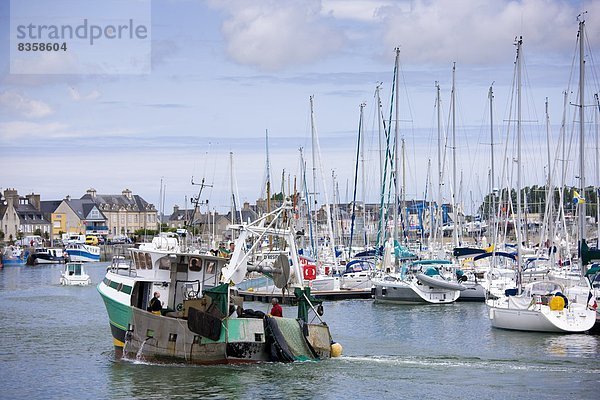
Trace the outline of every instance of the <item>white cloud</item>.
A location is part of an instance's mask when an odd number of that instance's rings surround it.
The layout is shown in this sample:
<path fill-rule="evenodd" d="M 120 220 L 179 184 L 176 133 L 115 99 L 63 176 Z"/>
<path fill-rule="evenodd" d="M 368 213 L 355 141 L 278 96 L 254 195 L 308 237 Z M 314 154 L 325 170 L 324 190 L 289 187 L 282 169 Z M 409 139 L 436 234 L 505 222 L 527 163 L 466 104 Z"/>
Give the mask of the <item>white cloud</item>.
<path fill-rule="evenodd" d="M 227 1 L 214 1 L 210 4 L 216 8 L 223 9 L 228 15 L 221 28 L 227 42 L 227 54 L 238 63 L 252 65 L 268 70 L 277 70 L 292 65 L 310 63 L 341 49 L 345 39 L 341 32 L 330 24 L 326 16 L 322 15 L 320 0 L 292 0 L 288 1 L 264 0 L 250 2 L 243 0 L 231 0 Z"/>
<path fill-rule="evenodd" d="M 541 57 L 545 56 L 544 52 L 556 52 L 565 53 L 573 50 L 577 31 L 578 4 L 559 0 L 486 1 L 476 0 L 414 0 L 411 12 L 391 6 L 382 14 L 386 26 L 385 43 L 389 49 L 399 45 L 404 59 L 411 63 L 434 63 L 455 61 L 478 64 L 485 64 L 506 61 L 513 51 L 511 44 L 517 36 L 523 35 L 526 54 L 532 54 L 532 50 Z M 586 17 L 600 15 L 600 2 L 589 2 L 586 7 L 590 12 Z M 597 23 L 587 24 L 589 38 L 594 38 L 600 36 L 600 28 Z"/>
<path fill-rule="evenodd" d="M 72 99 L 76 101 L 85 101 L 94 100 L 100 97 L 101 96 L 100 92 L 96 90 L 92 90 L 91 92 L 86 95 L 81 95 L 81 94 L 77 88 L 73 87 L 69 87 L 69 92 Z"/>
<path fill-rule="evenodd" d="M 354 0 L 350 1 L 346 0 L 322 0 L 322 10 L 323 14 L 330 15 L 337 19 L 345 19 L 359 21 L 374 22 L 380 18 L 382 10 L 389 6 L 393 6 L 397 9 L 404 9 L 407 13 L 411 8 L 412 0 Z"/>
<path fill-rule="evenodd" d="M 12 112 L 24 117 L 33 119 L 37 118 L 41 118 L 52 114 L 53 112 L 52 108 L 47 104 L 41 101 L 30 99 L 19 93 L 11 91 L 6 91 L 4 92 L 0 92 L 0 106 Z"/>

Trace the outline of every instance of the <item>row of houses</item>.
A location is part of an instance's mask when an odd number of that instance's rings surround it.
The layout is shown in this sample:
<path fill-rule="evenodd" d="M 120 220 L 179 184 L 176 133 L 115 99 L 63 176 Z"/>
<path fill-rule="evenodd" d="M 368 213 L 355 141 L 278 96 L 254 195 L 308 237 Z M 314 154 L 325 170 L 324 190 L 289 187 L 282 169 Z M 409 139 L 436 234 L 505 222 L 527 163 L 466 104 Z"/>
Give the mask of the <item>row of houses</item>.
<path fill-rule="evenodd" d="M 7 189 L 2 192 L 0 200 L 0 230 L 8 240 L 15 239 L 20 235 L 31 235 L 37 232 L 49 238 L 58 239 L 64 233 L 101 235 L 109 237 L 124 234 L 130 234 L 139 229 L 156 229 L 158 221 L 156 208 L 138 195 L 134 195 L 129 189 L 125 189 L 120 195 L 99 195 L 94 189 L 90 189 L 80 199 L 72 199 L 69 195 L 61 200 L 42 201 L 39 194 L 30 193 L 24 196 L 19 195 L 17 189 Z"/>
<path fill-rule="evenodd" d="M 180 229 L 191 227 L 198 233 L 210 233 L 219 240 L 227 236 L 226 231 L 232 220 L 231 212 L 225 215 L 214 212 L 201 213 L 199 209 L 180 209 L 175 205 L 172 214 L 165 216 L 159 215 L 155 206 L 126 188 L 118 195 L 99 194 L 92 188 L 79 198 L 72 198 L 68 196 L 60 200 L 42 201 L 40 195 L 33 193 L 21 196 L 16 189 L 7 189 L 0 193 L 0 230 L 6 240 L 13 240 L 23 236 L 32 235 L 37 232 L 48 238 L 60 239 L 63 234 L 91 234 L 111 238 L 124 235 L 128 236 L 139 230 L 158 230 L 160 222 L 169 228 Z M 254 221 L 258 215 L 246 202 L 242 209 L 235 212 L 235 222 L 239 222 L 240 214 L 244 221 Z"/>

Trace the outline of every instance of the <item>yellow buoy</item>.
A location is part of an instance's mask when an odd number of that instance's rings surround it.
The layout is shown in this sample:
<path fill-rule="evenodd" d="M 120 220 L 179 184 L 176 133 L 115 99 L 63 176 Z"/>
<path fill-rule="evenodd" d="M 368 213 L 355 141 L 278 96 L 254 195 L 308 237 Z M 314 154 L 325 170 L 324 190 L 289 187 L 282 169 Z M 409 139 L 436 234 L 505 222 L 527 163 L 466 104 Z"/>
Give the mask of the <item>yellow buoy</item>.
<path fill-rule="evenodd" d="M 563 310 L 565 305 L 565 301 L 563 297 L 559 296 L 554 296 L 550 299 L 549 304 L 549 306 L 551 310 L 556 311 L 561 311 Z"/>
<path fill-rule="evenodd" d="M 331 350 L 330 348 L 331 357 L 338 357 L 342 355 L 342 351 L 343 349 L 340 343 L 334 343 L 332 344 L 331 345 Z"/>

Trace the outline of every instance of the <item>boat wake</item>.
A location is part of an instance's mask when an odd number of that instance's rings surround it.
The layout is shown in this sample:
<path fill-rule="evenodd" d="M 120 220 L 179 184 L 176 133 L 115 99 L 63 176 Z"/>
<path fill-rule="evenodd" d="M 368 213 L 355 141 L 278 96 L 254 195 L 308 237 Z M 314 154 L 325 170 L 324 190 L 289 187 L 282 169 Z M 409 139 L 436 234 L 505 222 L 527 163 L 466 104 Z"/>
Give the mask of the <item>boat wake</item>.
<path fill-rule="evenodd" d="M 519 370 L 531 372 L 564 372 L 575 373 L 596 374 L 600 373 L 600 368 L 569 361 L 563 360 L 535 360 L 499 359 L 488 359 L 477 357 L 464 357 L 444 356 L 440 357 L 422 356 L 343 356 L 337 359 L 332 359 L 339 362 L 360 363 L 367 364 L 371 363 L 376 364 L 387 364 L 391 366 L 404 366 L 414 368 L 427 368 L 441 369 L 454 368 L 487 369 L 511 371 Z"/>

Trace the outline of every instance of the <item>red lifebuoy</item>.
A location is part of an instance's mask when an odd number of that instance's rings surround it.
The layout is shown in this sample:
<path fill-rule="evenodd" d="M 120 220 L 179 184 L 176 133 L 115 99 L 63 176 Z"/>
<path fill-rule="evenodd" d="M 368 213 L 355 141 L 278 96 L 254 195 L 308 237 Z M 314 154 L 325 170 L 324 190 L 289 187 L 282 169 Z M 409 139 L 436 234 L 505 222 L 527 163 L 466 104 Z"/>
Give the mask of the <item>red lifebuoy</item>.
<path fill-rule="evenodd" d="M 316 277 L 316 266 L 314 265 L 307 264 L 303 266 L 303 279 L 306 280 L 314 280 Z"/>

